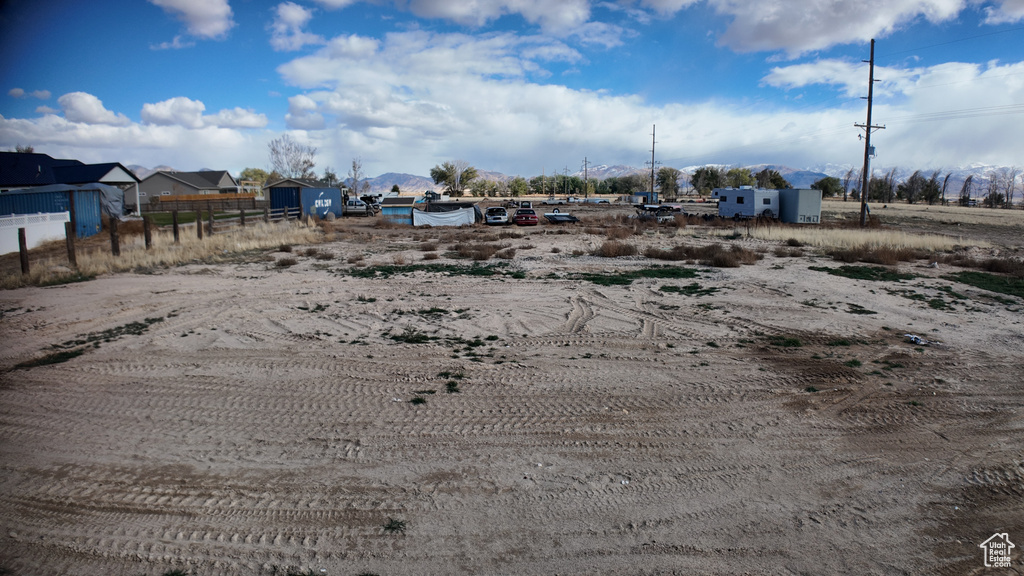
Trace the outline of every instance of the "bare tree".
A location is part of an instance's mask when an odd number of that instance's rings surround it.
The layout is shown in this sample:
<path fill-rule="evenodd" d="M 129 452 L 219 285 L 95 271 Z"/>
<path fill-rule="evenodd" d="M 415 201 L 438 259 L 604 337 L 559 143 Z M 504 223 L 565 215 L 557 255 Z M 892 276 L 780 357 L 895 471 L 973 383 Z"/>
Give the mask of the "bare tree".
<path fill-rule="evenodd" d="M 287 178 L 316 178 L 314 170 L 315 162 L 316 148 L 308 145 L 302 144 L 292 139 L 290 135 L 285 134 L 279 138 L 272 140 L 268 145 L 272 170 Z"/>
<path fill-rule="evenodd" d="M 847 201 L 848 197 L 848 193 L 851 181 L 855 178 L 855 169 L 852 168 L 847 171 L 842 180 L 843 192 L 843 202 Z"/>
<path fill-rule="evenodd" d="M 959 199 L 960 206 L 966 206 L 970 205 L 971 194 L 973 182 L 973 175 L 968 175 L 965 180 L 962 186 Z"/>
<path fill-rule="evenodd" d="M 948 172 L 943 181 L 941 189 L 941 202 L 943 206 L 947 203 L 946 196 L 946 192 L 950 178 L 951 178 L 952 174 L 951 172 Z"/>
<path fill-rule="evenodd" d="M 349 180 L 349 184 L 354 195 L 358 197 L 369 192 L 370 187 L 369 182 L 364 180 L 365 174 L 362 169 L 361 158 L 353 158 L 351 169 L 348 174 Z"/>
<path fill-rule="evenodd" d="M 1020 169 L 1016 167 L 1010 167 L 1000 169 L 1001 177 L 1001 182 L 1003 193 L 1004 208 L 1008 209 L 1012 208 L 1013 202 L 1013 198 L 1016 187 L 1016 182 Z"/>
<path fill-rule="evenodd" d="M 892 199 L 897 185 L 897 175 L 896 177 L 897 168 L 893 168 L 883 177 L 883 192 L 885 195 L 885 203 L 892 203 Z"/>

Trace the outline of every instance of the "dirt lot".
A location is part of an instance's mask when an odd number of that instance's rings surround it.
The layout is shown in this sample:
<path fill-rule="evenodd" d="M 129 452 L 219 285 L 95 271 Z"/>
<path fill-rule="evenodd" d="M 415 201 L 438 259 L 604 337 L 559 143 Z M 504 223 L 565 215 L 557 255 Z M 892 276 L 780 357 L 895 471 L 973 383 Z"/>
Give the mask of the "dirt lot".
<path fill-rule="evenodd" d="M 809 249 L 799 257 L 779 257 L 763 242 L 740 238 L 731 242 L 765 253 L 758 263 L 731 269 L 680 263 L 693 277 L 644 278 L 614 285 L 619 274 L 666 264 L 641 257 L 601 258 L 589 254 L 607 238 L 584 225 L 606 208 L 583 207 L 584 227 L 453 231 L 375 228 L 373 219 L 339 223 L 333 242 L 236 262 L 115 275 L 81 283 L 0 293 L 0 567 L 9 574 L 158 575 L 174 570 L 196 575 L 319 574 L 1022 574 L 1024 539 L 1024 302 L 942 278 L 952 270 L 916 262 L 897 266 L 913 278 L 879 281 L 846 278 L 819 270 L 840 264 Z M 1002 254 L 1016 254 L 1023 242 L 1020 223 L 976 224 L 954 211 L 935 218 L 890 207 L 888 226 L 983 235 Z M 488 240 L 507 255 L 468 275 L 449 251 Z M 979 543 L 1001 532 L 1017 545 L 1010 570 L 986 569 Z M 663 229 L 627 239 L 640 247 L 703 242 Z M 74 351 L 61 362 L 33 367 L 15 366 L 60 351 Z M 908 332 L 934 342 L 910 343 Z"/>

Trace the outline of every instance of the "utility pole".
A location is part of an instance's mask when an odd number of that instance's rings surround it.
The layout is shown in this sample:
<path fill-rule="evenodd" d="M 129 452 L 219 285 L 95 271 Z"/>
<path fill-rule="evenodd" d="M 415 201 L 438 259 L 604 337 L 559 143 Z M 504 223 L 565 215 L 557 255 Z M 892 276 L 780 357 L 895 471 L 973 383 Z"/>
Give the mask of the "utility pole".
<path fill-rule="evenodd" d="M 867 115 L 866 124 L 855 124 L 855 126 L 865 130 L 865 146 L 862 176 L 860 222 L 860 227 L 865 227 L 867 220 L 867 197 L 869 192 L 870 176 L 869 170 L 871 153 L 873 153 L 873 149 L 870 144 L 870 136 L 873 130 L 884 129 L 886 126 L 876 126 L 872 125 L 873 84 L 878 80 L 874 80 L 874 54 L 875 40 L 872 38 L 870 46 L 870 55 L 869 66 L 869 86 L 867 100 Z"/>
<path fill-rule="evenodd" d="M 654 204 L 655 176 L 656 164 L 655 157 L 655 146 L 656 142 L 655 138 L 656 130 L 656 125 L 652 125 L 652 140 L 651 159 L 650 164 L 651 168 L 650 183 L 650 193 L 649 202 Z"/>
<path fill-rule="evenodd" d="M 584 190 L 585 194 L 584 197 L 587 198 L 589 194 L 588 166 L 589 164 L 586 156 L 583 162 L 584 178 Z"/>

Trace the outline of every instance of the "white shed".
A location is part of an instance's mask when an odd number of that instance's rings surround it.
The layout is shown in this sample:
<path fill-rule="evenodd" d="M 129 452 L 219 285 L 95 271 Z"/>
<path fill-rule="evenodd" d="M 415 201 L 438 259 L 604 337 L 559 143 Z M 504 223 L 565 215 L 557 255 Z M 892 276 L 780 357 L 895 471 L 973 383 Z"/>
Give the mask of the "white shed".
<path fill-rule="evenodd" d="M 820 222 L 822 202 L 822 195 L 820 190 L 812 189 L 786 189 L 780 191 L 780 200 L 781 206 L 780 221 L 787 223 L 809 223 L 816 224 Z"/>
<path fill-rule="evenodd" d="M 759 216 L 776 217 L 780 214 L 779 199 L 779 190 L 754 188 L 749 186 L 745 186 L 738 188 L 715 188 L 711 197 L 718 200 L 718 216 L 725 218 L 753 218 Z"/>

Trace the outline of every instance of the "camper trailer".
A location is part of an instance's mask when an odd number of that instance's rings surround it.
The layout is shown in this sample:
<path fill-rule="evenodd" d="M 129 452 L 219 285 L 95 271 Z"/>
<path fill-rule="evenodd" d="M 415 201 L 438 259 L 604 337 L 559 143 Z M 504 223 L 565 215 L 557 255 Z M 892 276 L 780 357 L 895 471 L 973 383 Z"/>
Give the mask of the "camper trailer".
<path fill-rule="evenodd" d="M 712 198 L 718 200 L 718 215 L 724 218 L 743 219 L 761 216 L 776 218 L 780 214 L 779 203 L 779 191 L 774 189 L 761 189 L 748 186 L 737 188 L 717 188 L 713 190 Z"/>

